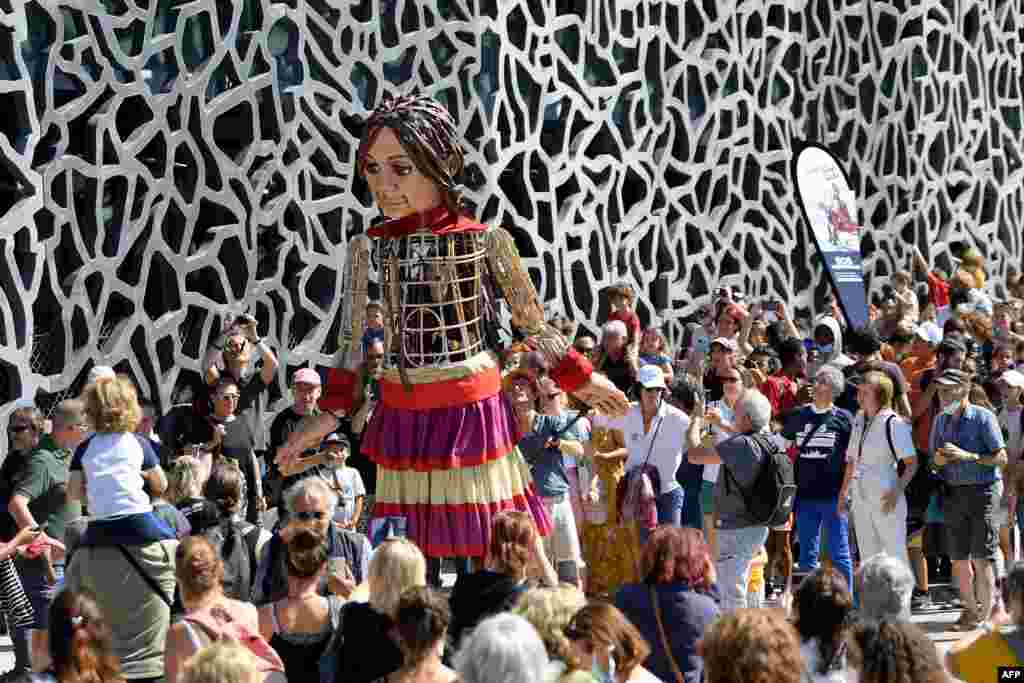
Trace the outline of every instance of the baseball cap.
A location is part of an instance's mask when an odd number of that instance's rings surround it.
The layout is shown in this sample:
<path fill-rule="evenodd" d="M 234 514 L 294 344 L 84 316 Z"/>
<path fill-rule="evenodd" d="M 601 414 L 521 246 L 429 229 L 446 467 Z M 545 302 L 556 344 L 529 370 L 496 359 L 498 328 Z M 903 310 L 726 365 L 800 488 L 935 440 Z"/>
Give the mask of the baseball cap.
<path fill-rule="evenodd" d="M 967 382 L 969 378 L 968 373 L 955 368 L 948 368 L 934 380 L 937 384 L 945 386 L 959 386 Z"/>
<path fill-rule="evenodd" d="M 644 365 L 639 369 L 638 376 L 638 381 L 644 388 L 651 389 L 656 388 L 667 389 L 664 379 L 664 374 L 660 367 L 653 365 Z"/>
<path fill-rule="evenodd" d="M 930 322 L 925 322 L 917 326 L 915 333 L 917 336 L 932 346 L 937 346 L 943 341 L 943 331 L 937 324 Z"/>
<path fill-rule="evenodd" d="M 938 350 L 944 353 L 967 353 L 966 345 L 959 339 L 955 337 L 945 337 L 940 344 Z"/>
<path fill-rule="evenodd" d="M 736 342 L 729 338 L 723 337 L 718 337 L 711 342 L 710 347 L 713 348 L 717 344 L 730 351 L 737 351 L 737 346 Z"/>
<path fill-rule="evenodd" d="M 321 386 L 321 380 L 319 374 L 313 369 L 308 367 L 297 370 L 293 376 L 293 384 L 297 384 L 302 383 L 317 386 Z"/>
<path fill-rule="evenodd" d="M 969 293 L 969 302 L 973 307 L 974 311 L 990 316 L 993 314 L 994 306 L 990 297 L 982 291 L 973 288 Z"/>
<path fill-rule="evenodd" d="M 339 444 L 347 448 L 350 446 L 348 438 L 343 434 L 338 432 L 330 433 L 322 440 L 322 447 L 332 444 Z"/>
<path fill-rule="evenodd" d="M 1024 374 L 1016 370 L 1007 370 L 999 376 L 999 381 L 1006 383 L 1008 386 L 1016 388 L 1024 388 Z"/>

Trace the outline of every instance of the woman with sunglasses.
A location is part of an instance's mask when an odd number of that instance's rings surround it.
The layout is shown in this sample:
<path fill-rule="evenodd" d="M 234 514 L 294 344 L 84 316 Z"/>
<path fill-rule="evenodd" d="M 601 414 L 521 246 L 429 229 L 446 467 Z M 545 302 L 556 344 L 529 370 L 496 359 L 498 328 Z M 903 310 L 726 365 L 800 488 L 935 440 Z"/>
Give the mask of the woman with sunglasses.
<path fill-rule="evenodd" d="M 663 399 L 668 391 L 661 368 L 649 365 L 641 368 L 638 376 L 639 402 L 631 407 L 623 417 L 617 418 L 599 414 L 592 416 L 592 426 L 623 430 L 627 447 L 598 455 L 604 458 L 626 458 L 626 476 L 635 476 L 646 468 L 652 468 L 657 474 L 651 478 L 656 491 L 657 524 L 681 525 L 685 496 L 684 491 L 676 477 L 683 458 L 689 419 L 686 414 Z M 639 527 L 640 543 L 644 543 L 650 530 L 642 521 Z"/>
<path fill-rule="evenodd" d="M 212 411 L 206 419 L 198 421 L 191 435 L 191 442 L 210 444 L 213 458 L 230 460 L 237 465 L 244 477 L 242 504 L 238 513 L 241 518 L 253 524 L 259 523 L 260 515 L 266 508 L 262 493 L 262 478 L 259 471 L 259 465 L 254 452 L 256 441 L 249 422 L 236 412 L 242 394 L 238 381 L 226 374 L 212 387 Z"/>

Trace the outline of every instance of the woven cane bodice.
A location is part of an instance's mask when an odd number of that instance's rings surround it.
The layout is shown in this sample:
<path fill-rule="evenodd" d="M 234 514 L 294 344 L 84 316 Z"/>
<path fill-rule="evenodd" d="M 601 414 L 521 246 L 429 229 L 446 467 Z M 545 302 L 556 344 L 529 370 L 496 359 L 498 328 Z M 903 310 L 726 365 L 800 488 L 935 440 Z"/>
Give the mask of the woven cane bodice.
<path fill-rule="evenodd" d="M 486 234 L 482 232 L 461 232 L 439 235 L 428 232 L 418 232 L 406 236 L 380 240 L 377 244 L 385 313 L 390 337 L 386 343 L 388 354 L 387 363 L 396 368 L 442 367 L 464 361 L 485 349 L 482 288 L 486 267 Z"/>

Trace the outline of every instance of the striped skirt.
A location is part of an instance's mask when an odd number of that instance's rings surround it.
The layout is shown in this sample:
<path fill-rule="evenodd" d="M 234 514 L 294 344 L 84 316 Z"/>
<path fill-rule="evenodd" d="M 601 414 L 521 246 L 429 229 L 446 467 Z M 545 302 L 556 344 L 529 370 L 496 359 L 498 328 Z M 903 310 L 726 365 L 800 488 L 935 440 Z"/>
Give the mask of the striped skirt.
<path fill-rule="evenodd" d="M 413 385 L 409 392 L 401 384 L 381 380 L 381 399 L 363 435 L 362 452 L 377 464 L 377 486 L 373 517 L 404 517 L 407 535 L 429 557 L 464 556 L 483 557 L 486 553 L 492 519 L 501 510 L 520 510 L 531 514 L 541 534 L 550 533 L 550 521 L 534 489 L 529 468 L 516 446 L 520 432 L 508 401 L 500 391 L 500 372 L 494 366 L 460 379 Z"/>

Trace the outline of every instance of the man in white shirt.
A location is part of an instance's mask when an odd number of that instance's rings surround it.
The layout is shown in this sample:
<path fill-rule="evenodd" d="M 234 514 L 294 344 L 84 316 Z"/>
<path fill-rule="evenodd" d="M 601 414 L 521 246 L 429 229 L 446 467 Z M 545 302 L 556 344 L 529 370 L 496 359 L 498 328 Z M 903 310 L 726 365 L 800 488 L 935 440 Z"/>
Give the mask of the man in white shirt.
<path fill-rule="evenodd" d="M 685 440 L 690 418 L 683 412 L 663 400 L 667 391 L 663 371 L 658 366 L 646 365 L 639 369 L 640 402 L 631 405 L 625 416 L 618 418 L 596 415 L 592 417 L 592 426 L 622 430 L 627 447 L 602 454 L 598 457 L 627 457 L 625 469 L 629 472 L 646 464 L 657 469 L 659 481 L 656 503 L 658 524 L 681 525 L 684 500 L 684 491 L 675 477 L 685 453 Z M 641 542 L 645 541 L 650 529 L 640 528 Z"/>

